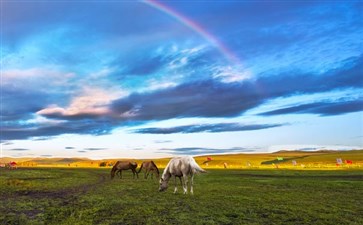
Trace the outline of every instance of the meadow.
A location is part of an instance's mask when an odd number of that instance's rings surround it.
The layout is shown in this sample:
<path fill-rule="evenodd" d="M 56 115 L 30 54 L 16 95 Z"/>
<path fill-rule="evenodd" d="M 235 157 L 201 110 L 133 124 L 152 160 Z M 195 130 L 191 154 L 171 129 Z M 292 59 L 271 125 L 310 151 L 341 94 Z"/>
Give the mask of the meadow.
<path fill-rule="evenodd" d="M 273 224 L 363 224 L 363 170 L 356 169 L 324 170 L 248 169 L 207 169 L 209 173 L 196 175 L 194 187 L 195 195 L 183 195 L 180 186 L 178 194 L 173 194 L 173 182 L 165 193 L 159 193 L 157 179 L 144 179 L 141 173 L 139 179 L 132 179 L 131 171 L 125 171 L 123 179 L 110 180 L 110 168 L 43 168 L 33 167 L 14 170 L 0 169 L 0 224 L 136 224 Z"/>

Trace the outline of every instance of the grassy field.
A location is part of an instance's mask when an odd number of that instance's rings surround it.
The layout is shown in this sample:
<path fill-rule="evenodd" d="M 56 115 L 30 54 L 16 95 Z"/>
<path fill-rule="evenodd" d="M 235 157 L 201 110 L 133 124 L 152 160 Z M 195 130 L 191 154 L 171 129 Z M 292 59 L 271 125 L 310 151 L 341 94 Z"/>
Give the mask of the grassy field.
<path fill-rule="evenodd" d="M 164 193 L 159 193 L 156 179 L 152 180 L 138 179 L 132 179 L 132 172 L 124 172 L 124 179 L 115 179 L 111 181 L 109 177 L 109 169 L 81 168 L 21 168 L 16 170 L 10 170 L 0 169 L 0 224 L 135 224 L 271 224 L 363 224 L 363 208 L 361 204 L 363 200 L 363 171 L 350 169 L 328 171 L 271 169 L 267 170 L 253 170 L 209 169 L 208 173 L 199 175 L 195 178 L 194 195 L 183 195 L 179 186 L 179 193 L 173 194 L 173 185 Z"/>

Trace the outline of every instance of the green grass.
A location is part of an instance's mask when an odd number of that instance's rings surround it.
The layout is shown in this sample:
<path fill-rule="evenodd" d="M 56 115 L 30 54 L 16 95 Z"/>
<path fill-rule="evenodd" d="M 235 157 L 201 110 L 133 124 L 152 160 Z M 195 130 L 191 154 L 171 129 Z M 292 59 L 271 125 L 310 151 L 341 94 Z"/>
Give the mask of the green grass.
<path fill-rule="evenodd" d="M 140 179 L 132 180 L 132 173 L 127 171 L 123 173 L 124 179 L 109 180 L 109 169 L 102 169 L 23 168 L 16 170 L 0 170 L 0 224 L 194 224 L 348 224 L 363 224 L 363 209 L 360 204 L 363 200 L 363 170 L 313 171 L 285 170 L 208 170 L 208 174 L 201 174 L 195 177 L 194 195 L 183 195 L 180 185 L 178 194 L 173 194 L 173 183 L 165 193 L 158 193 L 158 184 L 156 180 L 144 180 L 140 173 Z"/>

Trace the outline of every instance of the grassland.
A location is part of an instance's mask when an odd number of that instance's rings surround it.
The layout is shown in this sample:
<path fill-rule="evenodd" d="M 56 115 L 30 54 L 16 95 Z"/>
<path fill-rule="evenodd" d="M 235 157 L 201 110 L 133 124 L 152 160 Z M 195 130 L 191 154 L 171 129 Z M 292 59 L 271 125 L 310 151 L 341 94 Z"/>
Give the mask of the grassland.
<path fill-rule="evenodd" d="M 124 179 L 115 179 L 111 181 L 109 177 L 109 168 L 35 168 L 11 170 L 0 169 L 0 224 L 154 224 L 288 224 L 363 224 L 363 209 L 361 205 L 363 201 L 363 171 L 347 168 L 343 170 L 317 170 L 251 169 L 238 170 L 230 169 L 208 169 L 208 173 L 198 175 L 195 179 L 195 195 L 182 195 L 180 188 L 178 194 L 172 194 L 172 187 L 164 193 L 157 192 L 158 184 L 156 180 L 132 179 L 132 172 L 124 172 Z"/>

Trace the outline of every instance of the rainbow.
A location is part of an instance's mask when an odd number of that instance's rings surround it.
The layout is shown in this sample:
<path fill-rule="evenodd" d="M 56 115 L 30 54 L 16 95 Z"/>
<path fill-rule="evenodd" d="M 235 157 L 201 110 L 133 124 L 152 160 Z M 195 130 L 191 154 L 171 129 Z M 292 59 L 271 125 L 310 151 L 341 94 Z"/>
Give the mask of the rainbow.
<path fill-rule="evenodd" d="M 200 25 L 194 21 L 190 19 L 171 8 L 155 0 L 144 0 L 141 2 L 143 2 L 152 7 L 174 18 L 175 19 L 200 35 L 212 45 L 218 49 L 231 63 L 235 65 L 239 65 L 241 63 L 240 62 L 237 56 L 226 46 L 219 40 Z"/>

